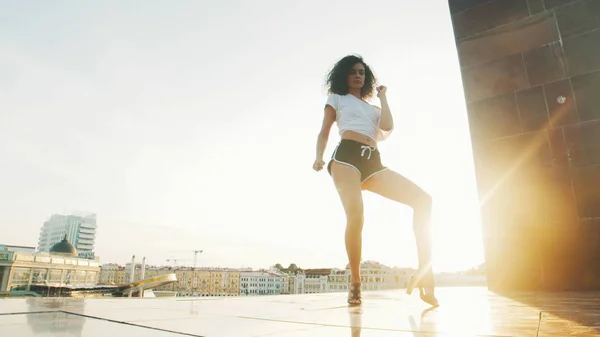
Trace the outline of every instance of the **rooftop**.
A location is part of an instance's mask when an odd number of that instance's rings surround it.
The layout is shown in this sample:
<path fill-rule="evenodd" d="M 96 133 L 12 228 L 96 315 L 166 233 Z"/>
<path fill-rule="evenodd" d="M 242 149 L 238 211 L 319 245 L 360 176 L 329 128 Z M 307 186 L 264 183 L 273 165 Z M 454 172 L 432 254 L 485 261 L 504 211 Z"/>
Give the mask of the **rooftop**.
<path fill-rule="evenodd" d="M 48 298 L 10 299 L 0 300 L 0 330 L 3 336 L 130 336 L 234 336 L 239 337 L 252 336 L 302 337 L 307 336 L 348 337 L 473 336 L 600 336 L 600 292 L 531 293 L 525 292 L 502 295 L 490 292 L 484 287 L 440 287 L 438 291 L 441 306 L 432 310 L 419 300 L 417 295 L 408 296 L 401 290 L 364 292 L 365 303 L 360 308 L 349 308 L 345 303 L 346 293 L 339 293 L 222 298 L 118 298 L 96 299 Z"/>
<path fill-rule="evenodd" d="M 332 270 L 331 268 L 322 268 L 320 269 L 305 269 L 304 272 L 307 275 L 330 275 Z"/>

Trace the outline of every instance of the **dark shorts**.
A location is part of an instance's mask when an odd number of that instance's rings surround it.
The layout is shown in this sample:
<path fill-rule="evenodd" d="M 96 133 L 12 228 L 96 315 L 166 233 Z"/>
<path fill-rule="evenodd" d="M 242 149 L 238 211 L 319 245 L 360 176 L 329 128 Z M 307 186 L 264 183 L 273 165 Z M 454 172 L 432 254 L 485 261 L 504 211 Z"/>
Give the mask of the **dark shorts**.
<path fill-rule="evenodd" d="M 387 169 L 381 162 L 380 153 L 377 148 L 352 140 L 342 139 L 336 148 L 329 163 L 327 168 L 330 175 L 331 175 L 331 166 L 334 161 L 351 166 L 359 172 L 361 176 L 361 182 L 365 182 L 370 177 Z"/>

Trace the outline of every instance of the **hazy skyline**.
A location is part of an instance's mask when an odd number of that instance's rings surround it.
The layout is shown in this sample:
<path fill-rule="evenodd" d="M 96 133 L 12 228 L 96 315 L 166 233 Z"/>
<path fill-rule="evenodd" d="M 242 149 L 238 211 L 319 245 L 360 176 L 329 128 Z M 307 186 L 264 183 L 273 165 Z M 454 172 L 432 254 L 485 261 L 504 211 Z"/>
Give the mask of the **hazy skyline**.
<path fill-rule="evenodd" d="M 97 214 L 96 252 L 102 262 L 127 263 L 132 255 L 146 256 L 149 264 L 167 264 L 166 259 L 176 258 L 185 264 L 192 264 L 194 249 L 203 249 L 197 265 L 262 268 L 277 263 L 295 263 L 301 267 L 344 267 L 347 261 L 344 245 L 345 215 L 327 171 L 313 172 L 312 165 L 326 94 L 323 80 L 335 61 L 348 54 L 361 54 L 387 89 L 396 127 L 389 139 L 380 144 L 383 163 L 420 184 L 434 196 L 434 265 L 435 271 L 465 269 L 483 261 L 477 197 L 465 105 L 448 6 L 445 0 L 405 3 L 389 0 L 373 3 L 340 1 L 291 3 L 265 0 L 251 3 L 240 1 L 146 1 L 137 6 L 133 1 L 91 2 L 65 1 L 5 1 L 0 4 L 0 133 L 2 168 L 0 195 L 1 243 L 36 246 L 41 227 L 51 214 L 83 211 Z M 410 209 L 365 192 L 364 260 L 375 260 L 390 266 L 417 266 Z M 328 160 L 339 138 L 334 126 L 324 157 Z"/>

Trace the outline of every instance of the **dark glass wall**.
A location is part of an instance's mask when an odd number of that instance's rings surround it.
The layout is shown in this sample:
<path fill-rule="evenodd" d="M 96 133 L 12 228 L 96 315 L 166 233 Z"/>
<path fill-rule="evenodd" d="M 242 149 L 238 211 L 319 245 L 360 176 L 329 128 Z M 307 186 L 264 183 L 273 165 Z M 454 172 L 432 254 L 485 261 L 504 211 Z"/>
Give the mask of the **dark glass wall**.
<path fill-rule="evenodd" d="M 545 289 L 545 290 L 600 289 L 600 0 L 449 0 L 469 117 L 481 207 L 489 288 L 494 290 Z"/>

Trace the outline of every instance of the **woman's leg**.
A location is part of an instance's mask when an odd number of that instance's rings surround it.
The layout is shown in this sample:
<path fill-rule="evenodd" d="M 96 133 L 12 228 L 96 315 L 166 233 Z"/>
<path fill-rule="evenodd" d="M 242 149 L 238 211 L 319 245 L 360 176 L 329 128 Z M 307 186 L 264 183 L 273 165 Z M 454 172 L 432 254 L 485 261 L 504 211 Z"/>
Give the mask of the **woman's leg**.
<path fill-rule="evenodd" d="M 362 247 L 363 209 L 363 203 L 361 185 L 361 177 L 358 171 L 354 168 L 350 166 L 333 161 L 331 168 L 331 173 L 345 212 L 347 221 L 345 233 L 345 243 L 351 271 L 351 282 L 355 283 L 360 281 L 360 266 Z"/>
<path fill-rule="evenodd" d="M 419 269 L 416 280 L 417 284 L 427 284 L 427 288 L 433 291 L 432 255 L 431 238 L 431 223 L 432 199 L 430 195 L 413 182 L 401 175 L 389 169 L 377 174 L 376 174 L 363 183 L 364 189 L 378 194 L 389 199 L 409 206 L 413 208 L 413 229 L 416 241 Z"/>

